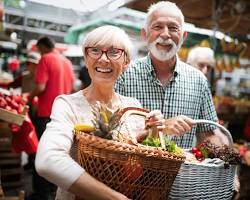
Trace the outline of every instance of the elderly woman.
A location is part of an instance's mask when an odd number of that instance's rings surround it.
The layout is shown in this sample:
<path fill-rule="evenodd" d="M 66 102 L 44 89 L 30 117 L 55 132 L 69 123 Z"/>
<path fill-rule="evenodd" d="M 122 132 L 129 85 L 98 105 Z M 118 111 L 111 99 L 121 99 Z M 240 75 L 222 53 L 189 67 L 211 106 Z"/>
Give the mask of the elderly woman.
<path fill-rule="evenodd" d="M 114 92 L 114 85 L 117 79 L 120 75 L 127 67 L 130 61 L 132 44 L 125 32 L 119 28 L 112 26 L 103 26 L 94 30 L 87 35 L 83 47 L 83 51 L 86 64 L 92 81 L 90 86 L 82 90 L 70 95 L 62 95 L 56 98 L 52 108 L 51 121 L 48 125 L 40 141 L 36 159 L 36 168 L 39 174 L 51 182 L 59 186 L 56 199 L 65 200 L 75 199 L 75 196 L 89 200 L 94 199 L 107 199 L 118 200 L 127 199 L 127 197 L 103 184 L 87 173 L 79 164 L 74 161 L 74 154 L 72 153 L 73 133 L 74 125 L 79 123 L 92 124 L 93 116 L 92 107 L 97 101 L 107 105 L 109 108 L 114 110 L 131 106 L 136 107 L 141 107 L 140 103 L 135 99 L 119 95 Z M 161 113 L 153 110 L 146 121 L 145 127 L 152 126 L 159 130 L 164 129 L 165 122 Z"/>

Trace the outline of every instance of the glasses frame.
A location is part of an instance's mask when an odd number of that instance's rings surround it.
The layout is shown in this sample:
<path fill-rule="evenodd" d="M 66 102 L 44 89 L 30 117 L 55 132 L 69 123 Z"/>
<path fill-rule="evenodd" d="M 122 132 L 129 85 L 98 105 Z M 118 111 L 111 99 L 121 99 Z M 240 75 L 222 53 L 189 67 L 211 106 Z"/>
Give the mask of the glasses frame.
<path fill-rule="evenodd" d="M 104 52 L 106 56 L 109 60 L 118 60 L 120 57 L 121 59 L 121 57 L 124 52 L 125 55 L 125 51 L 123 49 L 117 48 L 109 48 L 109 49 L 105 51 L 97 47 L 86 47 L 85 50 L 86 54 L 92 58 L 92 59 L 96 59 L 97 60 L 101 58 Z M 110 49 L 116 49 L 121 51 L 121 54 L 118 58 L 114 59 L 109 57 L 107 53 Z M 93 57 L 89 54 L 88 50 L 92 48 L 95 48 L 100 50 L 102 52 L 100 56 L 98 57 Z"/>

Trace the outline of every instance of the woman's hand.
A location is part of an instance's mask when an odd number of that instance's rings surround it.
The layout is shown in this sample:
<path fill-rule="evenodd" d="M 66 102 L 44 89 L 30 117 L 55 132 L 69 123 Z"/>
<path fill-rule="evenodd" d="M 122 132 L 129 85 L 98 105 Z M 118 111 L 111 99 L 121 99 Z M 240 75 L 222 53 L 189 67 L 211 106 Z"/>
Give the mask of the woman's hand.
<path fill-rule="evenodd" d="M 191 130 L 195 124 L 195 121 L 192 119 L 188 117 L 183 115 L 179 115 L 179 116 L 172 118 L 171 118 L 165 120 L 165 125 L 164 134 L 171 135 L 175 135 L 180 136 L 186 133 L 187 132 L 191 131 Z"/>

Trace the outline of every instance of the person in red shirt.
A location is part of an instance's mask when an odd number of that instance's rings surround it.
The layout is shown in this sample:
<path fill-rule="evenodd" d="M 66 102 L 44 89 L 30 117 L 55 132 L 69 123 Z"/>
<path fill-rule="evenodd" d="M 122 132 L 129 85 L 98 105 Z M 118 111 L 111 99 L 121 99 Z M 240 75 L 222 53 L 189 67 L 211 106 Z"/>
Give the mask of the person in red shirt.
<path fill-rule="evenodd" d="M 31 100 L 34 96 L 38 96 L 37 117 L 35 125 L 36 130 L 39 140 L 46 127 L 46 124 L 50 121 L 50 117 L 52 106 L 54 100 L 58 95 L 65 94 L 69 94 L 73 91 L 75 79 L 73 68 L 71 61 L 59 53 L 55 48 L 54 42 L 51 38 L 47 37 L 41 37 L 37 42 L 36 46 L 41 55 L 41 58 L 38 64 L 35 76 L 36 87 L 31 93 L 29 99 Z M 35 169 L 33 169 L 33 191 L 35 192 L 26 199 L 33 200 L 47 200 L 52 191 L 55 191 L 55 186 L 45 180 L 36 173 Z"/>

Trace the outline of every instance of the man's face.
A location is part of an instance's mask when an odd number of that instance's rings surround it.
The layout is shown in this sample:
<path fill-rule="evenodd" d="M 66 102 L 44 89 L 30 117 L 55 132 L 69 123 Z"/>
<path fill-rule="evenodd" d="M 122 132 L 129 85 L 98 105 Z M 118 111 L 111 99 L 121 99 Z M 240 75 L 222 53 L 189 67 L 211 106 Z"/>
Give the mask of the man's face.
<path fill-rule="evenodd" d="M 193 64 L 194 67 L 198 69 L 206 76 L 207 76 L 209 72 L 210 72 L 214 65 L 214 61 L 210 58 L 204 55 L 199 55 L 198 57 Z"/>
<path fill-rule="evenodd" d="M 150 20 L 149 25 L 146 36 L 147 41 L 149 50 L 153 55 L 155 57 L 159 60 L 164 61 L 168 60 L 174 57 L 181 46 L 183 42 L 183 37 L 182 32 L 181 21 L 180 17 L 175 16 L 173 13 L 169 13 L 161 12 L 157 11 L 159 12 L 152 13 L 151 18 L 151 22 Z"/>

